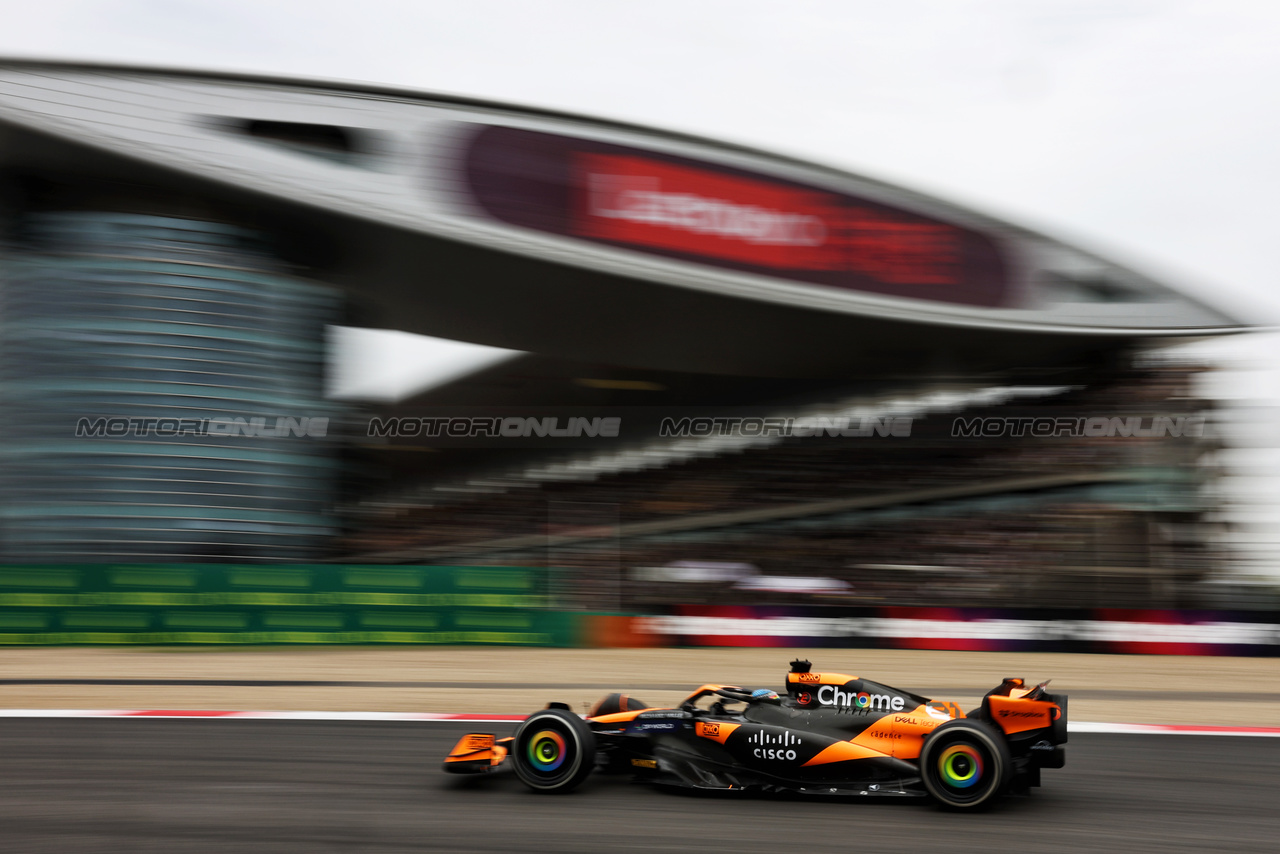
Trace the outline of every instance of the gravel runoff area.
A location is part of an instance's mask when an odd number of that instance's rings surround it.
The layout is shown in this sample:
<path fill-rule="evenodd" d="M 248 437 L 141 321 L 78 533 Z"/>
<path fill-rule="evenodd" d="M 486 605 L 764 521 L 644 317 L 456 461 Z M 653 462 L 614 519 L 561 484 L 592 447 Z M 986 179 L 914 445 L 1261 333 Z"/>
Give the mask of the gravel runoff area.
<path fill-rule="evenodd" d="M 810 658 L 816 670 L 853 674 L 940 699 L 957 700 L 967 707 L 1006 676 L 1023 676 L 1031 683 L 1052 678 L 1052 690 L 1071 695 L 1071 720 L 1245 726 L 1280 726 L 1280 658 L 1234 658 L 842 649 L 557 649 L 510 647 L 221 647 L 147 648 L 0 648 L 0 709 L 176 709 L 527 713 L 557 699 L 582 710 L 609 690 L 624 690 L 653 705 L 672 705 L 705 682 L 779 689 L 791 658 Z"/>

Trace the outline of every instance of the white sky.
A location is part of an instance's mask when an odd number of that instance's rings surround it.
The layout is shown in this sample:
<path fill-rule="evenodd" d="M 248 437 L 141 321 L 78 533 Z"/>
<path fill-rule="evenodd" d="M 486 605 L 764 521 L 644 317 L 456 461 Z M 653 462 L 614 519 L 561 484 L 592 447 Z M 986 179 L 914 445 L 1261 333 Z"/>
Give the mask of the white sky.
<path fill-rule="evenodd" d="M 0 0 L 0 55 L 117 61 L 360 80 L 565 109 L 709 135 L 798 155 L 895 181 L 1031 225 L 1162 278 L 1255 323 L 1280 323 L 1280 213 L 1280 3 L 1237 0 L 791 0 L 785 3 L 754 0 L 467 0 L 340 0 L 112 0 Z M 403 336 L 364 338 L 362 359 L 379 369 L 346 365 L 345 379 L 375 397 L 401 393 L 442 364 L 456 371 L 494 354 L 423 349 Z M 1280 343 L 1274 335 L 1227 347 L 1225 353 L 1250 355 L 1258 369 L 1218 385 L 1219 393 L 1273 403 L 1280 399 Z"/>

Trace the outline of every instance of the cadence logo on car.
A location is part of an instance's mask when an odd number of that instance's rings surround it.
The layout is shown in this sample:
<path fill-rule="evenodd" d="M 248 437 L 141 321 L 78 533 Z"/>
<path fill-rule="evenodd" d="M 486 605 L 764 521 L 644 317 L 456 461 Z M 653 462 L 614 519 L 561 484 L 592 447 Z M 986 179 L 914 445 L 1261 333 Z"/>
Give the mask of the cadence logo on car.
<path fill-rule="evenodd" d="M 855 711 L 903 711 L 906 703 L 902 697 L 882 694 L 871 694 L 867 692 L 857 692 L 843 691 L 839 687 L 827 685 L 820 688 L 817 695 L 819 702 Z"/>
<path fill-rule="evenodd" d="M 892 729 L 872 729 L 867 732 L 868 737 L 876 739 L 898 740 L 903 738 L 903 734 Z M 896 723 L 899 719 L 895 718 Z"/>

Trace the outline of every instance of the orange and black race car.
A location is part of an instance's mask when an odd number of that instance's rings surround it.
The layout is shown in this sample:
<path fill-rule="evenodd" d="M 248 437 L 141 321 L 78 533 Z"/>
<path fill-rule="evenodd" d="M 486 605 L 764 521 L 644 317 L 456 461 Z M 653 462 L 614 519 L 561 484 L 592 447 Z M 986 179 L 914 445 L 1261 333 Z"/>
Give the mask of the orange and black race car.
<path fill-rule="evenodd" d="M 1011 790 L 1023 791 L 1040 784 L 1041 769 L 1064 767 L 1067 736 L 1067 696 L 1045 691 L 1046 682 L 1030 688 L 1019 678 L 1007 678 L 983 697 L 980 707 L 966 714 L 954 703 L 937 701 L 872 681 L 839 674 L 812 672 L 809 661 L 792 661 L 785 692 L 709 684 L 701 686 L 676 708 L 650 708 L 626 694 L 608 694 L 582 719 L 561 702 L 529 715 L 510 738 L 476 733 L 463 737 L 443 763 L 446 772 L 479 774 L 509 764 L 524 783 L 539 792 L 569 792 L 594 771 L 633 774 L 656 783 L 706 790 L 783 791 L 803 794 L 930 798 L 949 808 L 980 809 Z"/>

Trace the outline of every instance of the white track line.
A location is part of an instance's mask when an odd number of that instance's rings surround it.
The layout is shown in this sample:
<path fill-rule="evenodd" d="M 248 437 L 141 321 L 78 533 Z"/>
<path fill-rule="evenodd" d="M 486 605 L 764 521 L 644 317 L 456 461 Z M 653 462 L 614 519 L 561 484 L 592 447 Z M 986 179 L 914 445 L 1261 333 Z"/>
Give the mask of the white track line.
<path fill-rule="evenodd" d="M 0 718 L 100 718 L 104 717 L 180 719 L 294 720 L 299 721 L 373 721 L 511 723 L 523 721 L 524 715 L 417 713 L 404 712 L 280 711 L 148 710 L 22 709 L 0 709 Z M 1280 727 L 1253 727 L 1202 725 L 1179 725 L 1091 722 L 1069 722 L 1068 731 L 1075 733 L 1203 735 L 1230 736 L 1280 737 Z"/>
<path fill-rule="evenodd" d="M 1083 733 L 1200 735 L 1231 736 L 1280 737 L 1280 727 L 1259 727 L 1200 725 L 1179 725 L 1083 722 L 1068 722 L 1068 731 Z"/>
<path fill-rule="evenodd" d="M 439 713 L 310 711 L 240 711 L 218 710 L 94 710 L 72 709 L 0 709 L 0 717 L 19 718 L 90 718 L 109 717 L 187 719 L 236 719 L 326 721 L 385 721 L 518 722 L 524 719 L 524 715 L 446 714 Z"/>

